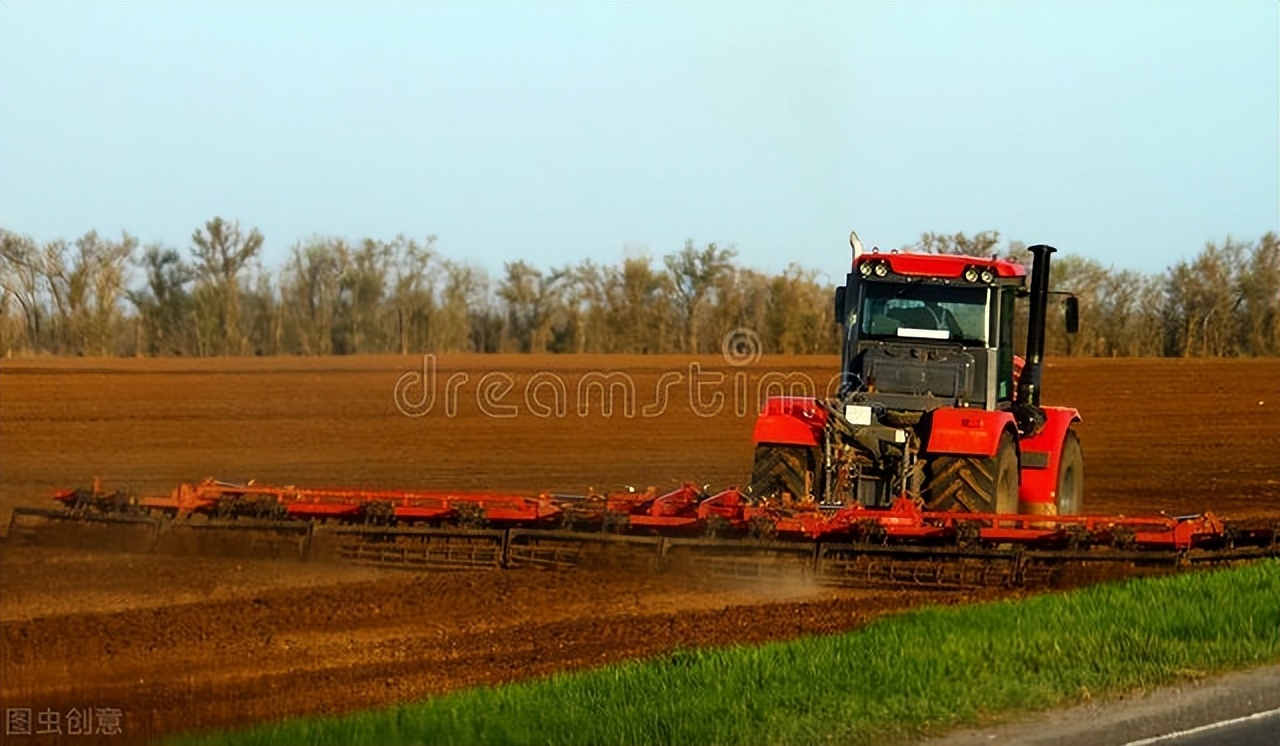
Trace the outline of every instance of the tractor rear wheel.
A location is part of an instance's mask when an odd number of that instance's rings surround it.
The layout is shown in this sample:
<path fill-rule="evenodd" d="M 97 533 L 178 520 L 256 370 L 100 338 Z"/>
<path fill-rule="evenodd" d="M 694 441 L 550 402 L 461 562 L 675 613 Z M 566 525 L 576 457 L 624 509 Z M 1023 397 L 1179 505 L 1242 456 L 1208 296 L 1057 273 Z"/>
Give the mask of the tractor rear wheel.
<path fill-rule="evenodd" d="M 929 465 L 925 490 L 927 509 L 934 511 L 1016 513 L 1018 509 L 1019 468 L 1016 445 L 1012 435 L 1005 431 L 1001 437 L 996 454 L 991 457 L 953 456 L 945 455 L 935 457 Z"/>
<path fill-rule="evenodd" d="M 1061 455 L 1057 483 L 1057 510 L 1059 515 L 1076 515 L 1081 512 L 1084 480 L 1084 463 L 1082 449 L 1079 438 L 1074 430 L 1069 430 L 1065 437 Z"/>
<path fill-rule="evenodd" d="M 784 493 L 790 494 L 794 500 L 803 501 L 807 499 L 813 487 L 817 458 L 816 448 L 804 446 L 786 445 L 760 445 L 756 447 L 750 489 L 751 495 L 758 499 L 782 498 Z"/>

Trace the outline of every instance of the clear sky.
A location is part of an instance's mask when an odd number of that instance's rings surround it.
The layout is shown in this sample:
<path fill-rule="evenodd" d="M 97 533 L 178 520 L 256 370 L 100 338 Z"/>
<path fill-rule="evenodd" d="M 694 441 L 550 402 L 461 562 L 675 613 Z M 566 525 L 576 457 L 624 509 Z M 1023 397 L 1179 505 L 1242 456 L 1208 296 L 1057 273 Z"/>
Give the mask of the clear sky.
<path fill-rule="evenodd" d="M 615 263 L 629 250 L 659 255 L 679 249 L 687 239 L 733 245 L 746 265 L 777 272 L 792 260 L 838 277 L 846 266 L 848 230 L 886 248 L 911 243 L 923 232 L 999 230 L 1009 239 L 1050 243 L 1118 267 L 1157 271 L 1230 234 L 1249 241 L 1280 227 L 1280 2 L 1241 3 L 637 4 L 0 3 L 0 225 L 43 241 L 96 229 L 186 248 L 193 229 L 217 214 L 263 230 L 267 264 L 279 264 L 293 243 L 315 234 L 352 237 L 438 234 L 442 253 L 496 270 L 507 260 L 530 259 L 542 267 L 588 257 Z"/>

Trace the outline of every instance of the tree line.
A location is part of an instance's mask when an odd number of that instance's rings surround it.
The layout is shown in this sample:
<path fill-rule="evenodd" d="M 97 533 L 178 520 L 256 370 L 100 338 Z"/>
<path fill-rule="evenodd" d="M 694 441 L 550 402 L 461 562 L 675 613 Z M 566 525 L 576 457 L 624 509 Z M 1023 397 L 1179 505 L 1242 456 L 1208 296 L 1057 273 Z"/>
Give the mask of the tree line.
<path fill-rule="evenodd" d="M 114 239 L 92 231 L 76 239 L 40 243 L 0 227 L 0 355 L 202 356 L 457 352 L 715 353 L 731 329 L 754 330 L 764 353 L 816 354 L 837 352 L 841 341 L 833 310 L 834 279 L 794 263 L 776 276 L 738 265 L 734 248 L 688 241 L 680 250 L 662 256 L 632 255 L 611 266 L 590 260 L 543 269 L 525 261 L 507 262 L 496 277 L 472 263 L 450 259 L 437 250 L 436 237 L 350 240 L 323 236 L 294 244 L 281 266 L 270 269 L 263 264 L 261 231 L 216 217 L 195 230 L 185 251 L 158 244 L 144 245 L 127 232 Z M 1081 331 L 1068 338 L 1060 314 L 1050 314 L 1049 354 L 1091 356 L 1263 356 L 1280 354 L 1280 239 L 1271 231 L 1256 241 L 1209 243 L 1195 256 L 1157 274 L 1115 269 L 1077 255 L 1057 255 L 1053 285 L 1080 297 Z M 927 233 L 909 249 L 1029 260 L 1025 246 L 987 230 L 973 236 Z"/>

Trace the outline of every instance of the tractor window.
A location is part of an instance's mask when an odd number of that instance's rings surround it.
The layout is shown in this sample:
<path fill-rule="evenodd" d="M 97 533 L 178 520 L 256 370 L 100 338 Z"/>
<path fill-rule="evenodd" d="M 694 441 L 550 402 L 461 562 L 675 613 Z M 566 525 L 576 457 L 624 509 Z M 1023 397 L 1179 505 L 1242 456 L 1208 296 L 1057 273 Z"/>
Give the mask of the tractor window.
<path fill-rule="evenodd" d="M 998 322 L 995 324 L 997 336 L 997 400 L 1012 400 L 1016 381 L 1013 380 L 1014 358 L 1014 327 L 1016 291 L 1013 287 L 1007 287 L 1000 291 L 1000 309 Z"/>
<path fill-rule="evenodd" d="M 910 338 L 928 340 L 947 340 L 985 346 L 988 335 L 988 289 L 979 287 L 956 287 L 928 284 L 921 282 L 893 283 L 863 282 L 860 336 L 868 338 Z"/>

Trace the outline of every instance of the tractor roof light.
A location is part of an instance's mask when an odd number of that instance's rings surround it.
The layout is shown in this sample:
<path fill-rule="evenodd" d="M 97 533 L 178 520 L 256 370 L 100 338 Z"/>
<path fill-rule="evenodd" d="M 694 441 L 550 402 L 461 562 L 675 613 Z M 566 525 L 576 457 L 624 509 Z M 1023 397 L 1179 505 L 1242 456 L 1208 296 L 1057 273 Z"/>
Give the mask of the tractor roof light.
<path fill-rule="evenodd" d="M 990 284 L 995 281 L 995 273 L 991 268 L 987 268 L 981 271 L 981 279 L 983 283 Z"/>
<path fill-rule="evenodd" d="M 876 262 L 873 269 L 875 276 L 882 278 L 887 276 L 890 271 L 889 262 L 881 260 L 883 261 Z"/>
<path fill-rule="evenodd" d="M 868 261 L 860 264 L 859 269 L 859 274 L 864 277 L 870 276 L 872 272 L 872 264 L 874 263 Z"/>
<path fill-rule="evenodd" d="M 966 282 L 974 283 L 978 281 L 979 277 L 979 272 L 977 268 L 971 265 L 964 268 L 963 277 Z"/>

